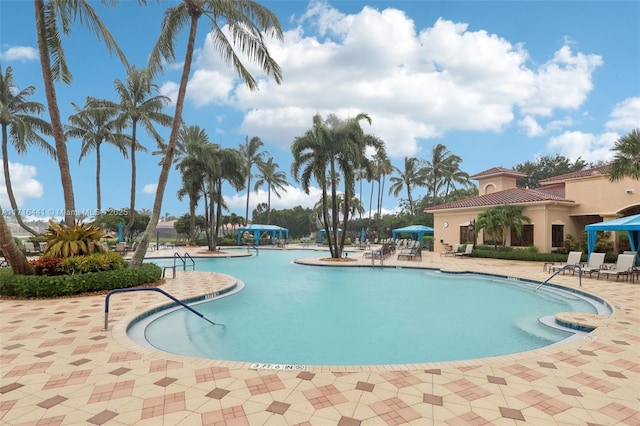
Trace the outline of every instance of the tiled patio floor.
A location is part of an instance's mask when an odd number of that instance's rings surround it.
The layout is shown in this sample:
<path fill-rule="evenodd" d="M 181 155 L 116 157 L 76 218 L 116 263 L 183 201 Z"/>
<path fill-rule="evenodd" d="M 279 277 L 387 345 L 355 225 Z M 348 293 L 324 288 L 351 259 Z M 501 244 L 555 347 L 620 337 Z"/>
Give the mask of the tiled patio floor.
<path fill-rule="evenodd" d="M 166 301 L 157 293 L 124 293 L 111 297 L 109 330 L 104 332 L 104 295 L 50 300 L 0 300 L 0 424 L 13 425 L 311 425 L 520 425 L 640 425 L 640 285 L 629 283 L 582 278 L 582 289 L 608 301 L 614 309 L 612 317 L 599 320 L 599 328 L 583 338 L 539 350 L 487 359 L 413 365 L 309 367 L 304 371 L 253 370 L 248 363 L 197 359 L 167 354 L 141 347 L 125 336 L 126 324 L 138 314 Z M 437 268 L 452 271 L 475 271 L 544 281 L 548 276 L 540 264 L 486 259 L 447 257 L 427 252 L 421 261 L 386 260 L 385 265 Z M 233 277 L 211 273 L 179 271 L 175 279 L 169 279 L 161 288 L 181 298 L 217 291 L 234 283 Z M 552 283 L 578 287 L 578 278 L 568 275 L 555 277 Z M 350 264 L 370 264 L 370 259 L 360 259 Z M 190 250 L 191 255 L 200 255 L 195 248 Z M 161 250 L 154 255 L 172 255 Z M 318 260 L 310 257 L 305 259 L 312 264 Z"/>

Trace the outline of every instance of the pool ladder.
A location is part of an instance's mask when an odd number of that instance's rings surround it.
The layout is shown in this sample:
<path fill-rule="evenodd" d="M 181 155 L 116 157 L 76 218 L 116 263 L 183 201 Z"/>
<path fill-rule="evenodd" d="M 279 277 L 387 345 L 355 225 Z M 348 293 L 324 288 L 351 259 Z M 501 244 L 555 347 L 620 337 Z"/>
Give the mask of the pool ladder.
<path fill-rule="evenodd" d="M 247 244 L 247 252 L 249 252 L 252 247 L 256 252 L 256 256 L 260 255 L 259 254 L 259 250 L 258 247 L 254 244 Z"/>
<path fill-rule="evenodd" d="M 176 275 L 177 261 L 179 259 L 182 264 L 183 271 L 186 271 L 188 266 L 195 270 L 195 260 L 186 251 L 182 257 L 178 252 L 175 252 L 173 256 L 173 266 L 163 266 L 162 276 L 164 279 L 165 275 L 167 269 L 172 270 L 172 275 L 174 279 Z M 187 264 L 187 260 L 189 260 L 191 264 Z"/>
<path fill-rule="evenodd" d="M 536 291 L 545 284 L 549 282 L 550 280 L 561 272 L 567 269 L 574 269 L 572 270 L 578 269 L 579 275 L 579 286 L 581 287 L 582 270 L 581 265 L 578 264 L 574 265 L 565 265 L 551 275 L 546 280 L 536 287 L 534 291 Z"/>

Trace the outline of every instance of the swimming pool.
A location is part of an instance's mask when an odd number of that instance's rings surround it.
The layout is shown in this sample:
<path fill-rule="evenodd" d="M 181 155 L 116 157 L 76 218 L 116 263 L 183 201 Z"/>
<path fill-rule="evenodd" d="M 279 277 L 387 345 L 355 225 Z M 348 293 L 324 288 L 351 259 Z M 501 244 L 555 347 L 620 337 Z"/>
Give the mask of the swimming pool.
<path fill-rule="evenodd" d="M 261 363 L 317 365 L 361 365 L 418 363 L 488 357 L 538 348 L 569 338 L 573 333 L 541 325 L 539 319 L 563 311 L 598 313 L 598 308 L 584 296 L 545 286 L 536 292 L 534 283 L 473 274 L 448 274 L 435 271 L 410 269 L 318 267 L 294 264 L 292 259 L 313 256 L 312 252 L 261 250 L 257 257 L 222 259 L 197 259 L 197 270 L 230 274 L 246 284 L 243 290 L 229 296 L 197 303 L 194 308 L 223 327 L 215 327 L 184 309 L 172 309 L 147 318 L 130 328 L 130 335 L 142 335 L 152 347 L 172 353 L 208 358 Z M 173 261 L 158 261 L 162 266 Z M 315 253 L 320 258 L 327 253 Z"/>

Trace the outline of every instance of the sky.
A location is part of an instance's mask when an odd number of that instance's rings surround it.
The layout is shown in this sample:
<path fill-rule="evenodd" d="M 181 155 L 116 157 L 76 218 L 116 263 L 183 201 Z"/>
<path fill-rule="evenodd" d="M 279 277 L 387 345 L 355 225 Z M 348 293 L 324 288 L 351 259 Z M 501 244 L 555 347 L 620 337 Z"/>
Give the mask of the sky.
<path fill-rule="evenodd" d="M 383 139 L 392 164 L 402 170 L 405 156 L 428 159 L 434 146 L 440 143 L 462 158 L 461 169 L 471 175 L 496 166 L 508 168 L 551 154 L 591 162 L 611 160 L 614 141 L 640 126 L 640 1 L 318 1 L 283 0 L 260 2 L 278 16 L 285 40 L 268 40 L 269 50 L 284 72 L 280 86 L 249 62 L 247 66 L 259 82 L 259 91 L 250 91 L 220 59 L 207 36 L 210 26 L 201 18 L 183 117 L 185 123 L 206 129 L 210 140 L 226 148 L 237 148 L 248 138 L 258 135 L 291 184 L 279 198 L 271 195 L 273 209 L 314 206 L 321 194 L 315 184 L 307 196 L 290 174 L 292 141 L 311 127 L 314 114 L 349 118 L 363 112 L 371 117 L 373 123 L 363 125 L 364 130 Z M 115 100 L 114 80 L 126 81 L 126 69 L 88 29 L 76 24 L 62 42 L 73 79 L 72 85 L 57 84 L 58 101 L 64 122 L 74 112 L 70 104 L 83 105 L 87 96 Z M 37 89 L 31 99 L 46 105 L 36 39 L 33 1 L 1 0 L 0 5 L 0 65 L 3 71 L 12 66 L 14 81 L 20 90 L 32 85 Z M 9 148 L 10 173 L 21 214 L 33 220 L 62 216 L 64 204 L 59 170 L 53 159 L 34 147 L 22 156 Z M 130 0 L 108 8 L 97 1 L 92 4 L 132 65 L 143 68 L 159 34 L 163 12 L 177 2 L 167 1 L 143 7 Z M 114 147 L 102 146 L 102 208 L 128 208 L 131 185 L 131 164 Z M 89 155 L 78 162 L 81 140 L 69 139 L 68 146 L 77 211 L 92 217 L 96 210 L 95 155 Z M 139 140 L 150 152 L 137 154 L 136 209 L 152 208 L 160 169 L 155 143 L 148 133 L 139 132 Z M 186 43 L 186 32 L 176 39 L 176 64 L 168 64 L 155 81 L 160 93 L 175 100 Z M 188 203 L 177 199 L 181 175 L 172 169 L 163 201 L 162 213 L 179 216 L 188 212 Z M 244 217 L 247 192 L 225 188 L 224 197 L 230 211 Z M 383 212 L 396 212 L 401 200 L 384 193 Z M 250 194 L 250 209 L 267 200 L 266 187 Z M 11 210 L 2 177 L 0 204 L 5 211 Z M 362 198 L 368 211 L 371 186 L 364 184 Z M 426 188 L 415 190 L 414 199 L 424 196 Z M 169 127 L 157 130 L 168 140 Z M 163 111 L 173 116 L 173 103 Z"/>

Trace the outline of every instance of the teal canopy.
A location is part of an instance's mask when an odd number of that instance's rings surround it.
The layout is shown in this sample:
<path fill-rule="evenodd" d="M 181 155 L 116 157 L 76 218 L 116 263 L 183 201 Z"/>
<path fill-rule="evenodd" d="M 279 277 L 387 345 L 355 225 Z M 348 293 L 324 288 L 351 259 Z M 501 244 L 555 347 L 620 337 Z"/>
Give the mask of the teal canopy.
<path fill-rule="evenodd" d="M 640 214 L 637 215 L 627 216 L 608 221 L 586 225 L 588 249 L 589 254 L 593 252 L 596 244 L 596 235 L 598 231 L 627 231 L 629 238 L 631 251 L 639 252 L 640 248 Z"/>
<path fill-rule="evenodd" d="M 259 245 L 261 236 L 265 235 L 269 235 L 271 239 L 275 239 L 277 235 L 278 239 L 288 239 L 288 230 L 289 229 L 274 225 L 252 224 L 239 228 L 237 232 L 237 244 L 240 245 L 243 232 L 248 232 L 253 234 L 254 240 L 255 245 Z"/>
<path fill-rule="evenodd" d="M 392 237 L 395 242 L 398 234 L 410 234 L 415 235 L 417 240 L 422 244 L 423 238 L 425 234 L 434 234 L 434 228 L 423 225 L 411 225 L 401 228 L 397 228 L 392 231 Z"/>

